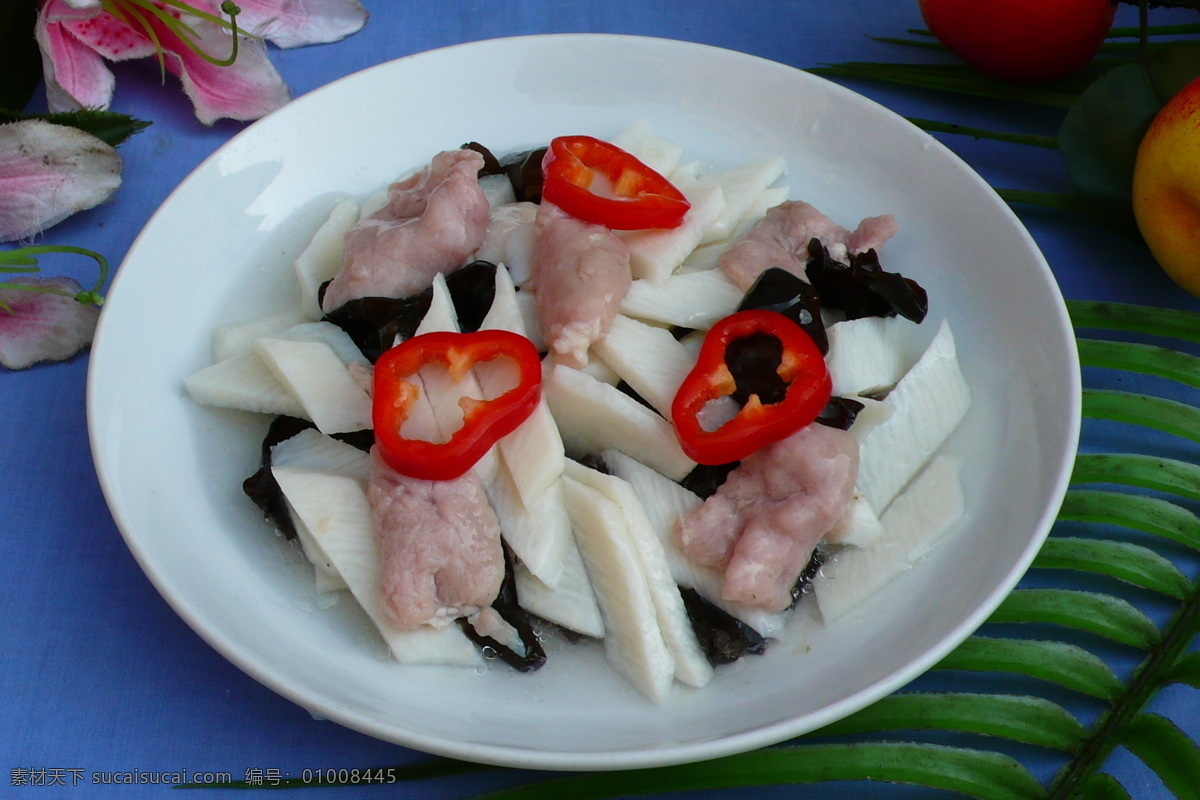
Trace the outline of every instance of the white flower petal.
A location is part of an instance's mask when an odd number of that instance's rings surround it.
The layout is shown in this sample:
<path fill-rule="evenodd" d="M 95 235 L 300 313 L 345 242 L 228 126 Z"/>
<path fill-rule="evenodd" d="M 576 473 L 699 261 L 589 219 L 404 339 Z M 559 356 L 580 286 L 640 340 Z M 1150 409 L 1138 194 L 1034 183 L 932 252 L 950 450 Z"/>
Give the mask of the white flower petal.
<path fill-rule="evenodd" d="M 115 149 L 97 138 L 72 127 L 52 124 L 38 119 L 0 125 L 0 241 L 11 241 L 32 236 L 79 211 L 91 208 L 107 200 L 120 187 L 122 162 Z"/>
<path fill-rule="evenodd" d="M 61 361 L 74 355 L 89 345 L 92 340 L 100 312 L 99 308 L 77 302 L 72 298 L 83 288 L 71 278 L 51 278 L 16 278 L 9 283 L 55 288 L 70 293 L 72 297 L 10 288 L 0 288 L 0 301 L 10 306 L 11 314 L 0 308 L 0 365 L 12 370 L 23 369 L 42 361 Z"/>

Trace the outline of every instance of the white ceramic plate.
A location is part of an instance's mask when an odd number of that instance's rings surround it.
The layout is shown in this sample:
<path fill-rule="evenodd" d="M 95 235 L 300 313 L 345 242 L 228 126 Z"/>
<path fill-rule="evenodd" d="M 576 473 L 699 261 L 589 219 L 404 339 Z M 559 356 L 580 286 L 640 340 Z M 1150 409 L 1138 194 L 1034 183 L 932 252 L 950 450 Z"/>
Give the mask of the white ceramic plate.
<path fill-rule="evenodd" d="M 554 769 L 604 769 L 676 763 L 730 754 L 787 739 L 847 715 L 915 678 L 974 630 L 1017 582 L 1048 531 L 1065 488 L 1078 434 L 1080 389 L 1072 331 L 1051 272 L 1019 221 L 978 176 L 937 142 L 884 108 L 820 78 L 742 54 L 677 41 L 582 34 L 497 40 L 448 48 L 380 65 L 309 94 L 243 131 L 198 168 L 170 197 L 134 243 L 111 291 L 91 355 L 89 422 L 95 463 L 111 510 L 137 560 L 166 599 L 199 634 L 247 673 L 315 713 L 369 734 L 425 751 L 490 763 Z M 861 608 L 830 627 L 801 631 L 763 656 L 723 669 L 707 690 L 678 689 L 669 705 L 652 706 L 605 665 L 597 647 L 566 648 L 534 675 L 397 666 L 349 599 L 324 610 L 314 600 L 309 570 L 266 527 L 239 487 L 256 465 L 263 420 L 194 406 L 182 392 L 182 378 L 209 363 L 210 331 L 218 324 L 284 308 L 293 301 L 290 263 L 339 196 L 367 194 L 442 150 L 475 139 L 502 153 L 534 146 L 565 132 L 611 136 L 639 119 L 717 167 L 783 154 L 792 191 L 851 228 L 864 216 L 892 212 L 902 228 L 884 250 L 885 264 L 922 282 L 931 296 L 930 326 L 949 318 L 976 402 L 951 447 L 965 458 L 968 513 L 963 530 Z"/>

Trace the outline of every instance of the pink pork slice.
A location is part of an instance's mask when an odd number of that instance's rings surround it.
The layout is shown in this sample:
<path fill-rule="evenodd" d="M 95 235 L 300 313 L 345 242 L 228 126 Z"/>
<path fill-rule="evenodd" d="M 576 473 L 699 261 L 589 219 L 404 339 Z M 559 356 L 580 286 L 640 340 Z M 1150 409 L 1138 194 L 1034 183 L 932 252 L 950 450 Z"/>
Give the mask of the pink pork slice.
<path fill-rule="evenodd" d="M 808 254 L 808 244 L 812 238 L 820 239 L 826 247 L 834 251 L 844 246 L 848 253 L 858 253 L 880 248 L 897 231 L 897 223 L 891 215 L 865 218 L 853 232 L 836 224 L 810 204 L 802 201 L 787 201 L 773 208 L 736 244 L 720 257 L 717 265 L 741 290 L 748 290 L 762 272 L 772 267 L 779 267 L 804 277 Z"/>
<path fill-rule="evenodd" d="M 824 535 L 841 519 L 852 496 L 857 477 L 859 456 L 857 440 L 847 432 L 814 423 L 785 439 L 775 442 L 743 459 L 721 487 L 698 508 L 681 516 L 673 534 L 683 553 L 699 565 L 723 569 L 723 599 L 773 611 L 784 610 L 791 602 L 791 590 Z"/>
<path fill-rule="evenodd" d="M 347 233 L 340 270 L 328 286 L 322 304 L 326 313 L 353 299 L 370 296 L 401 298 L 431 287 L 435 274 L 449 272 L 463 265 L 483 243 L 489 220 L 489 204 L 478 183 L 477 173 L 483 165 L 482 155 L 470 150 L 451 150 L 437 154 L 428 166 L 416 174 L 389 187 L 387 205 L 364 220 Z"/>
<path fill-rule="evenodd" d="M 380 606 L 389 621 L 401 631 L 427 624 L 440 627 L 490 606 L 498 595 L 505 569 L 498 520 L 485 495 L 483 485 L 472 470 L 457 479 L 442 481 L 421 480 L 401 475 L 387 466 L 373 449 L 371 478 L 366 492 L 374 517 L 381 559 Z"/>
<path fill-rule="evenodd" d="M 576 219 L 551 204 L 542 203 L 538 211 L 535 223 L 536 236 L 532 264 L 532 280 L 541 328 L 548 344 L 560 363 L 575 367 L 586 365 L 588 347 L 605 336 L 632 282 L 628 247 L 608 229 Z"/>

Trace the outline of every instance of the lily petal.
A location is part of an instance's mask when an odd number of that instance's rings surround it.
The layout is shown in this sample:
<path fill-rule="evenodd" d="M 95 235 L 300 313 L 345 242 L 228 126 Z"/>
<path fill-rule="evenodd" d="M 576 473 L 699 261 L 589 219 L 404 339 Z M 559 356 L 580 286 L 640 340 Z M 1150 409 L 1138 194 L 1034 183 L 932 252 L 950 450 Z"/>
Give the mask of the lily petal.
<path fill-rule="evenodd" d="M 97 138 L 75 128 L 36 120 L 25 120 L 0 126 L 0 241 L 11 241 L 32 236 L 72 214 L 95 206 L 107 200 L 120 185 L 122 162 L 115 149 Z"/>
<path fill-rule="evenodd" d="M 207 126 L 219 119 L 251 120 L 260 118 L 290 101 L 288 88 L 267 57 L 266 47 L 260 40 L 240 38 L 236 62 L 227 66 L 213 64 L 193 49 L 212 54 L 227 54 L 231 46 L 230 32 L 215 24 L 193 17 L 182 17 L 193 32 L 190 44 L 153 14 L 131 6 L 124 11 L 153 30 L 160 45 L 167 70 L 179 77 L 185 92 L 192 101 L 197 118 Z"/>
<path fill-rule="evenodd" d="M 369 15 L 358 0 L 237 0 L 241 11 L 237 18 L 239 28 L 269 41 L 278 47 L 287 48 L 338 41 L 360 30 L 365 24 Z M 197 0 L 194 7 L 216 15 L 223 15 L 220 10 L 221 0 Z"/>
<path fill-rule="evenodd" d="M 62 24 L 76 39 L 105 59 L 112 61 L 120 61 L 154 56 L 157 51 L 153 43 L 147 35 L 108 13 L 79 17 L 64 20 Z"/>
<path fill-rule="evenodd" d="M 100 311 L 98 307 L 78 303 L 72 298 L 83 288 L 71 278 L 17 278 L 8 282 L 67 292 L 70 296 L 0 287 L 0 302 L 8 306 L 11 314 L 0 308 L 0 365 L 12 370 L 22 369 L 43 361 L 61 361 L 74 355 L 92 342 Z"/>
<path fill-rule="evenodd" d="M 71 34 L 63 21 L 55 21 L 59 16 L 59 12 L 65 10 L 67 18 L 76 18 L 59 0 L 49 0 L 41 9 L 35 25 L 35 37 L 41 52 L 49 111 L 73 110 L 82 107 L 109 108 L 114 88 L 114 77 L 99 54 Z"/>

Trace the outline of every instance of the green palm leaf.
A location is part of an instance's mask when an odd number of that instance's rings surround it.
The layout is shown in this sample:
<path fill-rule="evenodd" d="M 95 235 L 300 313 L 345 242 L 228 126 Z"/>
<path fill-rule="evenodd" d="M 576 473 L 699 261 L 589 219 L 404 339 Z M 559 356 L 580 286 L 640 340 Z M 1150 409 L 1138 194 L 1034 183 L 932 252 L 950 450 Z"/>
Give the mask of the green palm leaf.
<path fill-rule="evenodd" d="M 1063 537 L 1049 539 L 1039 553 L 1034 563 L 1036 568 L 1074 570 L 1106 575 L 1147 590 L 1160 593 L 1179 600 L 1185 599 L 1192 587 L 1190 581 L 1172 562 L 1150 549 L 1127 542 Z"/>
<path fill-rule="evenodd" d="M 1087 731 L 1073 715 L 1061 706 L 1039 697 L 1010 695 L 925 693 L 921 694 L 896 694 L 821 730 L 823 735 L 874 733 L 889 730 L 945 730 L 996 737 L 1050 749 L 1071 752 L 1086 739 Z"/>
<path fill-rule="evenodd" d="M 1167 500 L 1155 497 L 1128 494 L 1112 491 L 1074 489 L 1067 493 L 1059 515 L 1059 520 L 1115 524 L 1168 539 L 1195 549 L 1200 549 L 1200 520 L 1189 510 Z"/>
<path fill-rule="evenodd" d="M 1138 454 L 1080 453 L 1076 459 L 1071 479 L 1072 484 L 1108 483 L 1172 494 L 1190 500 L 1200 500 L 1200 466 L 1174 459 Z"/>
<path fill-rule="evenodd" d="M 1096 635 L 1114 642 L 1136 648 L 1147 648 L 1160 639 L 1160 634 L 1153 621 L 1129 602 L 1116 596 L 1085 591 L 1062 589 L 1019 589 L 1010 594 L 995 611 L 989 621 L 999 623 L 1035 623 L 1056 625 Z"/>
<path fill-rule="evenodd" d="M 1155 714 L 1143 714 L 1133 719 L 1120 736 L 1120 742 L 1141 759 L 1157 773 L 1167 787 L 1181 800 L 1200 800 L 1200 748 L 1170 720 Z"/>
<path fill-rule="evenodd" d="M 1026 768 L 1010 757 L 991 752 L 924 744 L 874 742 L 857 744 L 810 745 L 771 748 L 692 765 L 610 773 L 574 775 L 479 796 L 476 800 L 589 800 L 621 796 L 637 796 L 661 792 L 849 780 L 874 779 L 951 791 L 980 800 L 1041 800 L 1046 792 Z"/>
<path fill-rule="evenodd" d="M 1058 641 L 998 638 L 977 635 L 968 639 L 935 666 L 934 670 L 957 670 L 979 672 L 1013 673 L 1051 683 L 1081 694 L 1108 701 L 1116 699 L 1125 688 L 1123 683 L 1102 659 L 1078 646 Z M 1196 664 L 1197 678 L 1200 679 L 1200 664 Z M 1182 674 L 1191 674 L 1184 667 Z"/>

